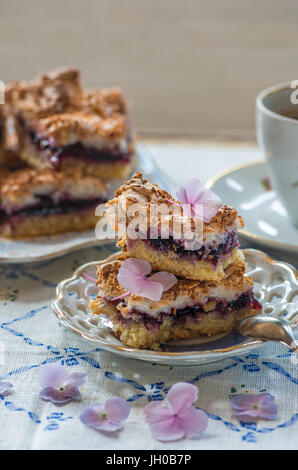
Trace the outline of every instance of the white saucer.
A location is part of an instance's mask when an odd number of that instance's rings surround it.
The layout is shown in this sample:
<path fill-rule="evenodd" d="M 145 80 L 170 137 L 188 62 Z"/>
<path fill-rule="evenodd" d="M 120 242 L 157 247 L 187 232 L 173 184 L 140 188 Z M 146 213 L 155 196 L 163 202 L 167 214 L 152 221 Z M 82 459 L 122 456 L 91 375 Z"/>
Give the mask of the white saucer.
<path fill-rule="evenodd" d="M 214 192 L 218 194 L 225 203 L 235 208 L 243 218 L 245 222 L 245 228 L 239 232 L 243 238 L 251 242 L 273 249 L 281 249 L 298 254 L 298 229 L 293 226 L 289 220 L 285 209 L 273 190 L 268 189 L 268 171 L 265 161 L 260 161 L 228 170 L 211 179 L 206 183 L 206 187 L 211 188 Z"/>
<path fill-rule="evenodd" d="M 107 315 L 93 315 L 89 306 L 90 300 L 96 297 L 98 289 L 94 282 L 83 274 L 92 277 L 96 276 L 97 265 L 113 260 L 117 254 L 114 254 L 108 258 L 97 262 L 88 263 L 78 268 L 71 278 L 63 281 L 57 286 L 56 297 L 53 303 L 54 311 L 63 325 L 79 335 L 86 340 L 104 349 L 122 356 L 156 363 L 172 365 L 206 364 L 249 352 L 261 345 L 263 341 L 250 339 L 242 336 L 236 331 L 223 335 L 168 342 L 163 346 L 162 351 L 156 351 L 130 348 L 126 346 L 113 335 L 112 324 Z M 298 281 L 295 268 L 283 262 L 276 262 L 259 250 L 243 250 L 247 264 L 247 274 L 251 275 L 255 283 L 255 293 L 262 303 L 263 313 L 281 316 L 295 326 L 298 320 Z"/>
<path fill-rule="evenodd" d="M 85 231 L 61 234 L 21 240 L 12 240 L 0 238 L 0 263 L 24 263 L 40 261 L 60 256 L 75 250 L 97 245 L 109 243 L 109 240 L 97 240 L 94 229 Z M 137 169 L 143 173 L 144 177 L 157 184 L 167 191 L 171 190 L 169 182 L 166 175 L 158 168 L 144 146 L 138 144 L 136 153 L 137 155 L 135 168 L 132 173 Z M 115 189 L 123 183 L 119 180 L 115 180 L 110 188 L 109 198 L 113 196 Z"/>

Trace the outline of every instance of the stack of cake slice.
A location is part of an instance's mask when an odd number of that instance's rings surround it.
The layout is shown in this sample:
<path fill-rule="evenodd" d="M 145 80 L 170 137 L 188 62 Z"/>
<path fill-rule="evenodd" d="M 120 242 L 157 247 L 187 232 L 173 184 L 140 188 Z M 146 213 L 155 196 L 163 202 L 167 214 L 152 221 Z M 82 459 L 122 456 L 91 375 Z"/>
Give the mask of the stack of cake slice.
<path fill-rule="evenodd" d="M 136 348 L 158 349 L 161 343 L 171 339 L 189 338 L 204 335 L 208 336 L 231 331 L 240 319 L 259 313 L 261 306 L 253 294 L 253 280 L 245 275 L 246 267 L 244 257 L 239 247 L 236 231 L 243 223 L 236 210 L 225 205 L 221 206 L 215 216 L 208 222 L 202 222 L 201 244 L 196 248 L 190 248 L 186 240 L 176 238 L 173 229 L 176 219 L 182 216 L 172 208 L 181 204 L 165 191 L 143 179 L 141 173 L 135 173 L 131 180 L 124 184 L 116 191 L 114 199 L 107 204 L 107 216 L 114 230 L 118 231 L 118 245 L 122 248 L 122 252 L 115 261 L 99 266 L 98 277 L 99 294 L 97 299 L 91 302 L 91 308 L 94 314 L 109 314 L 113 324 L 114 333 L 124 344 Z M 164 291 L 159 301 L 154 301 L 135 293 L 128 294 L 118 281 L 118 273 L 126 259 L 139 259 L 150 263 L 153 271 L 167 271 L 177 276 L 177 282 L 169 289 Z M 168 207 L 168 212 L 157 216 L 154 238 L 151 238 L 153 203 Z M 166 217 L 169 222 L 169 233 L 167 238 L 161 237 L 161 223 Z M 132 237 L 128 228 L 138 226 L 139 238 Z M 125 220 L 127 231 L 118 226 Z"/>
<path fill-rule="evenodd" d="M 60 69 L 40 76 L 32 81 L 18 81 L 9 83 L 5 90 L 5 104 L 0 107 L 0 234 L 6 237 L 19 238 L 93 228 L 98 220 L 94 215 L 96 205 L 107 200 L 109 182 L 118 178 L 122 180 L 128 176 L 134 162 L 134 151 L 126 103 L 119 88 L 86 90 L 81 85 L 79 72 L 75 69 Z"/>

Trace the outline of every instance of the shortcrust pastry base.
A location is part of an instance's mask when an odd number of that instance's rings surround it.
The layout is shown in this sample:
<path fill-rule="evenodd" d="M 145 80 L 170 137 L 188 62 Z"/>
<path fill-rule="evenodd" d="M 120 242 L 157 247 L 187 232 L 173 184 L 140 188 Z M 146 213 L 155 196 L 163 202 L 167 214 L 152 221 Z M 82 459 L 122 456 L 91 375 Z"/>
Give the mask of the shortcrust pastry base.
<path fill-rule="evenodd" d="M 91 209 L 83 210 L 78 213 L 58 214 L 43 216 L 33 216 L 23 217 L 21 216 L 15 220 L 13 224 L 8 224 L 8 223 L 0 225 L 0 236 L 5 238 L 18 239 L 59 234 L 67 232 L 87 230 L 95 227 L 96 223 L 99 221 L 99 217 L 94 215 L 95 209 L 94 207 Z"/>

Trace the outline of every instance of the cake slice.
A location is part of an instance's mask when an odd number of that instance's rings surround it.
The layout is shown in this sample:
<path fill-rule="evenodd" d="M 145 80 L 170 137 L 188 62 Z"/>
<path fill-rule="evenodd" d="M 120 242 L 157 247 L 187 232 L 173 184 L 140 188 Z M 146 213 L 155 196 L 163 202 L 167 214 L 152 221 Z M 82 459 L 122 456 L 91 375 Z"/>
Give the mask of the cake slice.
<path fill-rule="evenodd" d="M 230 265 L 226 271 L 226 278 L 218 282 L 206 282 L 181 279 L 172 287 L 163 293 L 160 301 L 155 301 L 136 295 L 131 294 L 120 299 L 113 300 L 126 292 L 118 282 L 117 277 L 121 264 L 121 259 L 103 265 L 98 268 L 98 278 L 99 294 L 97 299 L 92 301 L 90 306 L 94 314 L 107 314 L 112 322 L 114 334 L 126 345 L 135 348 L 158 349 L 160 344 L 170 340 L 195 337 L 230 332 L 239 320 L 260 313 L 261 305 L 254 297 L 252 278 L 244 276 L 245 264 L 242 259 Z"/>
<path fill-rule="evenodd" d="M 133 161 L 134 152 L 127 112 L 127 106 L 121 91 L 117 88 L 92 90 L 84 91 L 81 86 L 79 72 L 75 69 L 60 69 L 41 76 L 31 82 L 20 81 L 10 83 L 6 88 L 6 102 L 16 117 L 21 132 L 22 142 L 20 156 L 30 165 L 38 169 L 55 169 L 63 170 L 71 168 L 78 168 L 91 175 L 100 177 L 102 179 L 125 178 L 130 171 Z"/>
<path fill-rule="evenodd" d="M 79 169 L 69 172 L 56 172 L 52 170 L 41 170 L 25 169 L 14 171 L 4 169 L 0 171 L 0 235 L 9 238 L 20 238 L 47 235 L 51 235 L 68 231 L 74 231 L 94 228 L 99 218 L 94 215 L 96 207 L 107 200 L 107 187 L 97 178 L 84 175 Z"/>
<path fill-rule="evenodd" d="M 188 218 L 192 227 L 197 227 L 199 241 L 196 248 L 190 247 L 188 241 L 184 236 L 183 232 L 177 237 L 174 228 L 178 223 L 185 218 L 180 202 L 174 199 L 170 194 L 143 178 L 141 173 L 136 172 L 130 180 L 122 185 L 115 193 L 115 198 L 107 203 L 106 215 L 112 227 L 118 234 L 118 245 L 122 248 L 123 256 L 142 259 L 149 262 L 155 271 L 168 271 L 182 278 L 197 280 L 221 280 L 225 275 L 225 270 L 230 264 L 244 258 L 238 248 L 239 244 L 236 233 L 237 229 L 244 225 L 242 218 L 238 216 L 238 211 L 224 204 L 209 222 L 198 221 L 194 216 Z M 140 228 L 138 233 L 132 233 L 131 227 L 135 227 L 134 221 L 140 218 Z M 170 227 L 166 236 L 161 232 L 164 221 Z M 156 217 L 156 206 L 164 208 Z M 123 226 L 123 213 L 125 217 L 125 227 L 119 227 L 119 221 Z M 135 213 L 133 209 L 135 206 L 139 210 Z"/>

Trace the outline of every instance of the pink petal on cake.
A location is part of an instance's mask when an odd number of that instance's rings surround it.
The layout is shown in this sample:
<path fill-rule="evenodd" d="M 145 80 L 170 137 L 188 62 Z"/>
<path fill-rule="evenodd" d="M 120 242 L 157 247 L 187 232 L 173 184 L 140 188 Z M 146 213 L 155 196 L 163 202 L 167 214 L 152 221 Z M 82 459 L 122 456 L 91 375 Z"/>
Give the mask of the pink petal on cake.
<path fill-rule="evenodd" d="M 156 273 L 151 276 L 150 277 L 149 279 L 153 281 L 158 282 L 163 285 L 163 290 L 167 290 L 177 283 L 177 279 L 176 276 L 170 273 L 165 271 L 161 271 Z"/>
<path fill-rule="evenodd" d="M 154 301 L 158 301 L 161 299 L 163 291 L 163 285 L 158 282 L 151 281 L 150 279 L 145 279 L 143 280 L 142 281 L 142 288 L 140 294 L 142 296 Z"/>

